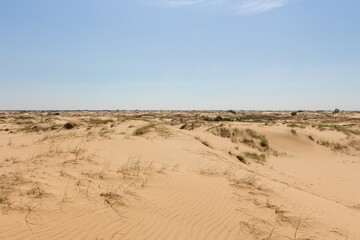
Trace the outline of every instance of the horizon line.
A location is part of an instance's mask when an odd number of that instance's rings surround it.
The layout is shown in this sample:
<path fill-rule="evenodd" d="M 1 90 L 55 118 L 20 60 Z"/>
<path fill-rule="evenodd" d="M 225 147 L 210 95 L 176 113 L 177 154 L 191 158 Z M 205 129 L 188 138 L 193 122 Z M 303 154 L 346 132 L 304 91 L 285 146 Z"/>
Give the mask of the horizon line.
<path fill-rule="evenodd" d="M 334 109 L 319 109 L 315 110 L 299 109 L 282 109 L 284 110 L 276 109 L 266 109 L 262 110 L 248 109 L 186 109 L 181 110 L 161 109 L 144 110 L 140 109 L 86 109 L 74 109 L 70 110 L 58 109 L 48 109 L 44 110 L 34 109 L 29 110 L 21 109 L 9 109 L 5 110 L 0 108 L 0 112 L 97 112 L 106 111 L 110 112 L 131 111 L 133 112 L 138 111 L 146 112 L 161 111 L 165 111 L 169 112 L 174 111 L 180 112 L 181 111 L 185 112 L 192 111 L 212 111 L 216 112 L 221 111 L 227 112 L 225 111 L 237 111 L 242 112 L 240 111 L 265 112 L 288 112 L 292 111 L 301 112 L 321 112 L 334 111 Z M 360 112 L 360 110 L 351 110 L 343 109 L 345 110 L 338 109 L 342 112 Z"/>

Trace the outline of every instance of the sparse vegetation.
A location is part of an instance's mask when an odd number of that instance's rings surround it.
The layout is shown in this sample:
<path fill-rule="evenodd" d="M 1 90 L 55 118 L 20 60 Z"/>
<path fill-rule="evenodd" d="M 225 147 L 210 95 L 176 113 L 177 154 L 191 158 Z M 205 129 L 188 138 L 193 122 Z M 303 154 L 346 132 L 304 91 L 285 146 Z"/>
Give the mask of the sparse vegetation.
<path fill-rule="evenodd" d="M 219 173 L 217 169 L 213 167 L 209 166 L 202 166 L 198 168 L 198 170 L 199 174 L 203 175 L 210 176 L 218 175 Z"/>
<path fill-rule="evenodd" d="M 244 138 L 242 142 L 253 148 L 256 148 L 261 151 L 265 151 L 269 150 L 269 145 L 268 141 L 265 136 L 266 135 L 259 134 L 254 130 L 248 128 L 247 127 L 246 132 L 252 139 Z M 258 143 L 259 145 L 256 144 L 254 140 L 258 141 Z"/>
<path fill-rule="evenodd" d="M 89 124 L 96 127 L 96 126 L 105 125 L 109 123 L 113 123 L 115 121 L 112 119 L 106 119 L 94 118 L 90 118 L 88 121 Z"/>
<path fill-rule="evenodd" d="M 233 121 L 232 120 L 231 118 L 223 117 L 219 115 L 218 116 L 214 118 L 206 117 L 203 118 L 204 121 L 213 122 L 229 121 Z"/>
<path fill-rule="evenodd" d="M 350 134 L 356 135 L 360 135 L 360 131 L 358 130 L 350 129 L 352 128 L 340 125 L 321 124 L 320 124 L 316 125 L 313 125 L 313 126 L 318 128 L 320 131 L 324 131 L 328 129 L 344 133 L 346 135 L 352 135 Z"/>
<path fill-rule="evenodd" d="M 243 238 L 266 239 L 305 239 L 321 238 L 321 230 L 315 216 L 308 226 L 304 217 L 294 217 L 300 214 L 298 202 L 285 203 L 282 197 L 295 201 L 301 192 L 296 190 L 296 194 L 287 198 L 285 194 L 293 194 L 293 177 L 296 173 L 296 187 L 309 188 L 315 193 L 319 186 L 332 187 L 328 178 L 340 175 L 332 172 L 347 170 L 346 174 L 354 174 L 352 167 L 356 168 L 360 149 L 359 130 L 359 113 L 342 112 L 334 116 L 330 111 L 318 112 L 307 111 L 294 117 L 288 112 L 231 111 L 181 111 L 177 112 L 161 111 L 139 111 L 97 112 L 63 111 L 60 115 L 44 112 L 0 112 L 0 133 L 3 137 L 0 146 L 0 209 L 4 222 L 4 232 L 9 231 L 9 222 L 19 222 L 20 237 L 29 238 L 42 235 L 46 238 L 47 219 L 53 219 L 58 214 L 70 225 L 72 215 L 82 216 L 84 212 L 100 225 L 96 229 L 101 229 L 104 217 L 110 217 L 117 230 L 127 223 L 126 219 L 132 217 L 133 206 L 137 213 L 144 205 L 152 213 L 163 207 L 160 215 L 168 213 L 163 203 L 172 198 L 182 206 L 191 206 L 205 216 L 212 205 L 229 207 L 226 211 L 236 209 L 242 217 L 228 225 L 242 228 L 233 231 L 244 233 Z M 287 165 L 294 161 L 301 164 L 311 164 L 307 170 L 322 171 L 322 179 L 317 179 L 317 175 L 305 174 L 301 175 L 301 171 L 288 171 Z M 339 201 L 347 207 L 349 212 L 359 210 L 359 204 L 344 196 L 339 196 Z M 325 237 L 347 237 L 339 228 L 334 234 L 324 227 Z M 305 156 L 318 150 L 320 154 L 308 161 L 301 161 Z M 274 138 L 274 145 L 286 151 L 288 146 L 289 153 L 278 153 L 271 147 Z M 320 169 L 324 161 L 330 165 L 328 174 Z M 106 232 L 97 238 L 106 239 L 116 234 Z M 67 131 L 64 123 L 73 123 L 76 129 Z M 341 178 L 338 183 L 352 184 L 350 180 L 356 177 L 347 177 L 345 181 Z M 145 201 L 155 196 L 162 197 L 148 205 Z M 148 220 L 139 220 L 139 226 L 147 228 Z M 291 135 L 297 136 L 298 141 L 287 141 Z M 322 132 L 316 130 L 337 131 L 345 134 Z M 221 195 L 222 204 L 213 204 Z M 29 228 L 29 235 L 24 234 L 23 226 Z M 193 206 L 193 199 L 204 207 Z M 211 206 L 205 200 L 204 196 L 211 198 Z M 310 188 L 313 179 L 318 185 Z M 167 140 L 159 137 L 175 136 Z M 270 174 L 285 172 L 283 176 Z M 196 160 L 203 163 L 196 167 Z M 323 153 L 325 159 L 317 159 Z M 232 187 L 223 184 L 226 180 Z M 337 196 L 333 195 L 329 197 L 338 200 Z M 287 162 L 279 168 L 277 164 Z M 53 208 L 55 203 L 61 210 Z M 7 213 L 11 219 L 7 224 Z M 306 216 L 312 211 L 305 210 Z M 170 211 L 176 209 L 171 204 Z M 300 181 L 302 176 L 308 180 Z M 316 198 L 319 203 L 324 200 Z M 136 226 L 137 222 L 129 221 Z M 308 152 L 306 147 L 312 147 Z"/>
<path fill-rule="evenodd" d="M 251 159 L 257 163 L 262 164 L 264 164 L 266 160 L 266 158 L 265 154 L 258 154 L 254 152 L 246 152 L 244 153 L 246 158 L 250 158 Z"/>
<path fill-rule="evenodd" d="M 154 123 L 150 123 L 146 125 L 138 128 L 134 131 L 133 135 L 135 136 L 139 136 L 143 135 L 147 133 L 153 128 L 156 126 Z"/>
<path fill-rule="evenodd" d="M 207 140 L 202 139 L 199 137 L 195 137 L 195 139 L 199 141 L 204 145 L 210 148 L 212 148 L 212 147 L 209 142 L 205 141 Z"/>
<path fill-rule="evenodd" d="M 318 140 L 317 143 L 319 144 L 330 148 L 334 151 L 343 151 L 348 149 L 348 147 L 339 143 L 336 143 L 325 140 Z"/>
<path fill-rule="evenodd" d="M 27 195 L 32 198 L 41 198 L 43 197 L 45 193 L 43 189 L 38 185 L 40 184 L 35 184 L 27 191 Z"/>

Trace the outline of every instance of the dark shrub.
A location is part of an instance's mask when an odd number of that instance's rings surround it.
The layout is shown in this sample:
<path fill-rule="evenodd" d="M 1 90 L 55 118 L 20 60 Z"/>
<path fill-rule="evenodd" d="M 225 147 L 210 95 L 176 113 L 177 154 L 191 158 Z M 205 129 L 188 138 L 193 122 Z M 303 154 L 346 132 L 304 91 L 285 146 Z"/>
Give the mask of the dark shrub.
<path fill-rule="evenodd" d="M 220 116 L 218 116 L 213 120 L 216 121 L 222 121 L 224 119 Z"/>
<path fill-rule="evenodd" d="M 238 160 L 245 164 L 247 164 L 246 160 L 243 156 L 239 155 L 236 156 Z"/>
<path fill-rule="evenodd" d="M 70 123 L 65 123 L 67 124 L 64 124 L 63 128 L 69 130 L 74 128 L 74 124 Z"/>

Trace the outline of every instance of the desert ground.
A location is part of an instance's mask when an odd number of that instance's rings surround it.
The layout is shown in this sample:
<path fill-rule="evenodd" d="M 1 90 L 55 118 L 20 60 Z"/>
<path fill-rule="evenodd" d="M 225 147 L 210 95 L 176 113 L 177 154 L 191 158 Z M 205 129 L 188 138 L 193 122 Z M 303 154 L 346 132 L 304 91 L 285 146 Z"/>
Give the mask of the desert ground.
<path fill-rule="evenodd" d="M 0 115 L 0 239 L 190 239 L 360 239 L 360 113 L 354 112 L 301 111 L 297 112 L 215 111 L 43 111 L 36 112 L 3 111 Z"/>

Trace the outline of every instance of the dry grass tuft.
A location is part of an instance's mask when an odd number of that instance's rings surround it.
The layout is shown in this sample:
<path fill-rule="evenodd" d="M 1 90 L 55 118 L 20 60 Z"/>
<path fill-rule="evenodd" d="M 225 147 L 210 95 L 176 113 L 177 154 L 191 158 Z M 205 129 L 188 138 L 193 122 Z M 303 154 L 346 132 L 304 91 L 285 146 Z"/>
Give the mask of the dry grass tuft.
<path fill-rule="evenodd" d="M 204 145 L 210 148 L 213 148 L 208 141 L 205 140 L 200 138 L 201 137 L 195 137 L 195 139 L 199 141 Z"/>
<path fill-rule="evenodd" d="M 136 179 L 140 177 L 141 177 L 141 175 L 150 175 L 153 168 L 153 162 L 145 162 L 141 160 L 141 156 L 140 155 L 130 156 L 129 158 L 117 171 L 117 173 L 121 173 L 123 177 L 123 179 Z"/>
<path fill-rule="evenodd" d="M 154 123 L 150 123 L 146 125 L 138 128 L 133 132 L 134 137 L 135 136 L 139 136 L 143 135 L 147 133 L 153 128 L 156 126 Z"/>
<path fill-rule="evenodd" d="M 104 198 L 105 203 L 106 203 L 112 207 L 117 206 L 124 206 L 126 205 L 124 201 L 125 200 L 124 196 L 121 196 L 120 194 L 113 192 L 107 192 L 105 193 L 101 193 L 100 196 Z"/>
<path fill-rule="evenodd" d="M 247 188 L 252 187 L 250 188 L 255 188 L 259 185 L 257 183 L 258 179 L 253 175 L 247 175 L 239 179 L 229 179 L 230 183 L 230 185 L 235 187 L 238 188 Z"/>
<path fill-rule="evenodd" d="M 266 162 L 266 158 L 265 154 L 258 154 L 254 152 L 246 152 L 244 153 L 246 158 L 249 158 L 256 162 L 256 163 L 263 164 Z"/>
<path fill-rule="evenodd" d="M 39 184 L 35 183 L 37 184 L 35 184 L 26 192 L 28 197 L 33 198 L 41 198 L 45 195 L 45 191 L 39 186 Z"/>
<path fill-rule="evenodd" d="M 331 150 L 336 151 L 344 151 L 348 149 L 348 146 L 340 144 L 340 143 L 331 142 L 326 140 L 318 140 L 317 143 L 323 146 L 325 146 L 331 148 Z"/>
<path fill-rule="evenodd" d="M 219 174 L 219 172 L 216 168 L 209 166 L 202 166 L 204 167 L 199 167 L 198 169 L 198 173 L 202 175 L 210 176 L 214 176 Z"/>

